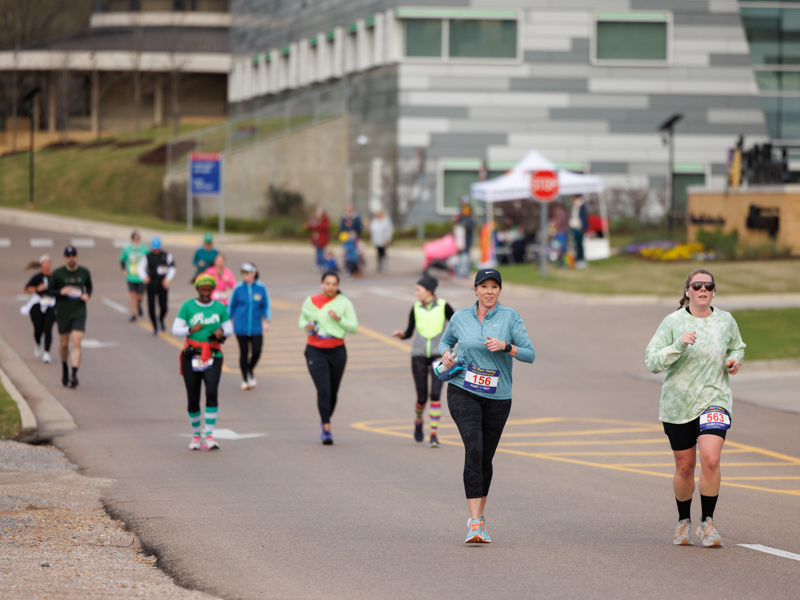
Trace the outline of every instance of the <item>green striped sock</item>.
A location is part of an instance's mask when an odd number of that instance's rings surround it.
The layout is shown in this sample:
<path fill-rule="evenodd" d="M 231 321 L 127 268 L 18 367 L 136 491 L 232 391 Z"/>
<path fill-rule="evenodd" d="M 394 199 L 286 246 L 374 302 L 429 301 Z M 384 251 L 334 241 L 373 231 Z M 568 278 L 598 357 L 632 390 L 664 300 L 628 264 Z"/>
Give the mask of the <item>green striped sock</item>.
<path fill-rule="evenodd" d="M 218 407 L 206 407 L 205 414 L 205 430 L 207 435 L 213 434 L 217 419 Z"/>
<path fill-rule="evenodd" d="M 188 412 L 189 419 L 191 428 L 192 428 L 194 435 L 201 435 L 201 412 L 192 413 L 194 412 Z"/>

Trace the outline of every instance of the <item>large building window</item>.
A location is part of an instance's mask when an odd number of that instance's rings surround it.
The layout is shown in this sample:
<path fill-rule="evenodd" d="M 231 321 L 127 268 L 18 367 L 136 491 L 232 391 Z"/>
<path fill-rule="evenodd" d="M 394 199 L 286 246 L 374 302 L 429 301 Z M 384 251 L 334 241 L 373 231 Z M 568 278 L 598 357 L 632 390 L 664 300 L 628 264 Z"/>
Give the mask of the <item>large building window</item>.
<path fill-rule="evenodd" d="M 648 63 L 665 64 L 669 59 L 670 29 L 670 15 L 666 13 L 597 13 L 595 25 L 594 54 L 593 58 L 595 62 L 608 62 L 638 64 Z"/>
<path fill-rule="evenodd" d="M 673 172 L 673 179 L 672 179 L 674 203 L 673 209 L 677 213 L 685 214 L 688 206 L 688 188 L 691 186 L 698 186 L 705 185 L 706 179 L 704 166 L 700 165 L 688 165 L 683 168 L 678 167 L 677 171 Z"/>
<path fill-rule="evenodd" d="M 775 140 L 800 140 L 800 6 L 778 7 L 764 7 L 752 2 L 741 2 L 740 14 L 748 42 L 752 62 L 755 68 L 755 78 L 760 91 L 760 98 L 770 137 Z"/>
<path fill-rule="evenodd" d="M 517 22 L 510 20 L 486 20 L 460 19 L 449 21 L 449 56 L 460 58 L 499 58 L 514 59 L 517 55 Z"/>
<path fill-rule="evenodd" d="M 405 33 L 405 40 L 406 56 L 413 57 L 440 57 L 442 54 L 442 21 L 437 19 L 411 19 L 406 22 Z"/>
<path fill-rule="evenodd" d="M 516 11 L 502 10 L 399 8 L 396 15 L 404 22 L 405 56 L 411 58 L 430 58 L 442 60 L 476 59 L 481 60 L 519 60 L 519 36 L 518 15 Z"/>

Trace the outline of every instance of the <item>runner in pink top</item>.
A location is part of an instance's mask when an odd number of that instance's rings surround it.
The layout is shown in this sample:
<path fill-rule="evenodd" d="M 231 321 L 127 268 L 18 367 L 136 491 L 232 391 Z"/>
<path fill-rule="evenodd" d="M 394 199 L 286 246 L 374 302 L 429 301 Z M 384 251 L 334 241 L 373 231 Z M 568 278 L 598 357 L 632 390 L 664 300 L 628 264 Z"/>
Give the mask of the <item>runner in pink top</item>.
<path fill-rule="evenodd" d="M 232 291 L 236 284 L 235 278 L 230 269 L 226 268 L 225 264 L 226 260 L 224 254 L 218 253 L 214 260 L 214 264 L 203 272 L 213 275 L 217 282 L 217 286 L 211 294 L 211 298 L 218 301 L 224 305 L 227 306 Z"/>

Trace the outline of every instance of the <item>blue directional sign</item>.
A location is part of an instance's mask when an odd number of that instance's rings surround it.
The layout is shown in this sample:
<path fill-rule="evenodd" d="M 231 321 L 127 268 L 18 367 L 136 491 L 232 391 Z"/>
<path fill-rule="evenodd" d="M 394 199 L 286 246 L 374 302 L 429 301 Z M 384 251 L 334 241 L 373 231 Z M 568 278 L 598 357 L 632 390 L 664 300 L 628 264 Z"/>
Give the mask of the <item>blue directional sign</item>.
<path fill-rule="evenodd" d="M 192 195 L 219 195 L 221 192 L 221 154 L 217 153 L 192 153 L 190 156 L 190 177 L 191 191 Z"/>

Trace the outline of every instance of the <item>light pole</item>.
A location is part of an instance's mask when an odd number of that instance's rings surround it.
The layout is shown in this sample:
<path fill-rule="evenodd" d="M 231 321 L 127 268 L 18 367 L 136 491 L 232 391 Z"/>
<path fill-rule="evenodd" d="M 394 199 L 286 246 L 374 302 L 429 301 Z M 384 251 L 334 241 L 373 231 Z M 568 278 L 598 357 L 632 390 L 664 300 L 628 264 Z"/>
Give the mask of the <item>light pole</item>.
<path fill-rule="evenodd" d="M 29 195 L 28 208 L 34 208 L 34 146 L 35 124 L 35 97 L 41 93 L 41 88 L 35 87 L 24 96 L 23 103 L 30 103 L 29 109 L 30 123 L 30 137 L 29 160 Z"/>
<path fill-rule="evenodd" d="M 667 195 L 668 201 L 668 221 L 669 229 L 673 230 L 675 205 L 674 194 L 673 176 L 674 162 L 674 125 L 683 118 L 682 114 L 676 113 L 659 126 L 659 131 L 662 132 L 662 140 L 668 147 Z"/>

